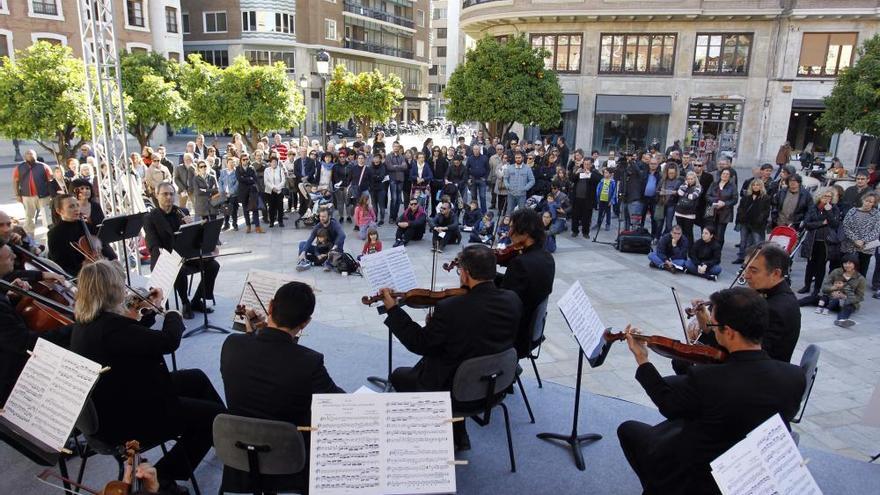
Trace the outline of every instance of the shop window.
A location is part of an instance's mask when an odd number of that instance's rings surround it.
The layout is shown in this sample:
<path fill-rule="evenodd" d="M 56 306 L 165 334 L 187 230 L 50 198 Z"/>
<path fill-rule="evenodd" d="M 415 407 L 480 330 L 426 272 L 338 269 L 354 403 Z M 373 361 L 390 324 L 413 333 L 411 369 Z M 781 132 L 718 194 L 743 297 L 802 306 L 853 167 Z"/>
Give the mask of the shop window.
<path fill-rule="evenodd" d="M 692 100 L 689 105 L 688 121 L 683 144 L 684 151 L 693 153 L 708 163 L 714 162 L 722 156 L 732 158 L 736 156 L 737 152 L 741 114 L 743 106 L 741 102 L 723 102 L 700 100 Z"/>
<path fill-rule="evenodd" d="M 603 155 L 613 150 L 618 153 L 625 153 L 646 149 L 652 145 L 664 150 L 669 116 L 668 114 L 621 114 L 603 113 L 595 115 L 594 124 L 594 130 L 593 149 L 598 149 Z"/>
<path fill-rule="evenodd" d="M 753 38 L 753 34 L 719 33 L 703 33 L 697 35 L 696 46 L 693 64 L 693 74 L 704 75 L 747 75 Z"/>
<path fill-rule="evenodd" d="M 599 73 L 621 73 L 663 75 L 672 75 L 674 71 L 675 48 L 677 35 L 670 33 L 657 34 L 646 33 L 642 34 L 602 34 L 601 39 Z"/>
<path fill-rule="evenodd" d="M 850 67 L 853 61 L 857 39 L 857 33 L 804 33 L 799 61 L 798 76 L 837 76 L 840 70 Z"/>

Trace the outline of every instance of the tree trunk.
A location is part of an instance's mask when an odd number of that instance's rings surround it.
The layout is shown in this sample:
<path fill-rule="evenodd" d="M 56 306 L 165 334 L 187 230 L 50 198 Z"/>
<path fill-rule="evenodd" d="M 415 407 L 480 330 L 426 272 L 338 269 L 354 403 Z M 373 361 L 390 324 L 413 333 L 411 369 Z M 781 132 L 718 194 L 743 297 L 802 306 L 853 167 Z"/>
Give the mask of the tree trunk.
<path fill-rule="evenodd" d="M 370 137 L 371 131 L 370 120 L 366 118 L 355 118 L 355 123 L 356 121 L 358 127 L 358 131 L 366 138 Z"/>

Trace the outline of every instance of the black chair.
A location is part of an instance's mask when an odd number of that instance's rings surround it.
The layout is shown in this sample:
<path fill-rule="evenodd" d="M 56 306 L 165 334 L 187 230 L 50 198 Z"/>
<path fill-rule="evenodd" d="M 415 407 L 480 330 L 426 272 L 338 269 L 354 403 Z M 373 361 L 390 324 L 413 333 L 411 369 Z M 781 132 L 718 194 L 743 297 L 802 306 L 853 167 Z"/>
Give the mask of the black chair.
<path fill-rule="evenodd" d="M 805 350 L 801 360 L 800 365 L 804 372 L 806 377 L 806 387 L 802 398 L 800 411 L 796 418 L 792 419 L 790 423 L 800 423 L 803 417 L 811 391 L 815 382 L 818 369 L 818 361 L 820 354 L 820 348 L 815 344 L 810 344 Z"/>
<path fill-rule="evenodd" d="M 532 330 L 532 333 L 529 353 L 526 357 L 530 360 L 537 380 L 539 388 L 542 388 L 542 382 L 536 365 L 536 361 L 539 357 L 543 341 L 545 340 L 544 335 L 549 297 L 540 303 L 536 308 L 529 326 Z M 531 424 L 536 422 L 522 383 L 520 377 L 522 369 L 518 366 L 516 381 L 519 389 L 521 393 L 529 415 Z"/>
<path fill-rule="evenodd" d="M 271 483 L 271 487 L 266 486 L 266 476 L 293 475 L 302 472 L 306 464 L 306 454 L 303 436 L 294 425 L 286 422 L 244 417 L 227 414 L 220 414 L 214 419 L 213 429 L 214 447 L 217 455 L 224 464 L 224 474 L 222 483 L 218 493 L 222 495 L 228 490 L 239 492 L 247 491 L 258 495 L 262 494 L 265 486 L 273 492 L 279 491 L 300 493 L 304 488 L 289 477 L 287 483 Z M 246 488 L 230 485 L 227 468 L 231 468 L 248 474 L 248 484 Z"/>
<path fill-rule="evenodd" d="M 87 398 L 76 424 L 76 428 L 86 440 L 84 445 L 77 440 L 75 444 L 77 448 L 76 454 L 80 457 L 81 462 L 76 482 L 81 484 L 88 459 L 96 455 L 106 455 L 114 457 L 118 466 L 118 480 L 122 479 L 124 474 L 125 448 L 121 445 L 105 441 L 98 436 L 99 428 L 99 422 L 97 410 L 91 398 Z M 190 480 L 196 495 L 201 495 L 194 473 L 194 468 L 190 460 L 184 455 L 190 475 Z M 164 442 L 149 444 L 140 442 L 141 452 L 145 452 L 159 446 L 165 456 L 168 452 Z M 178 442 L 182 442 L 178 436 L 170 439 Z"/>
<path fill-rule="evenodd" d="M 501 407 L 504 415 L 511 470 L 516 473 L 515 461 L 511 434 L 509 414 L 506 406 L 503 402 L 506 395 L 505 391 L 514 383 L 516 374 L 517 356 L 515 349 L 511 348 L 500 353 L 468 359 L 461 364 L 454 375 L 451 394 L 454 417 L 472 418 L 480 427 L 489 425 L 492 409 L 497 406 Z"/>

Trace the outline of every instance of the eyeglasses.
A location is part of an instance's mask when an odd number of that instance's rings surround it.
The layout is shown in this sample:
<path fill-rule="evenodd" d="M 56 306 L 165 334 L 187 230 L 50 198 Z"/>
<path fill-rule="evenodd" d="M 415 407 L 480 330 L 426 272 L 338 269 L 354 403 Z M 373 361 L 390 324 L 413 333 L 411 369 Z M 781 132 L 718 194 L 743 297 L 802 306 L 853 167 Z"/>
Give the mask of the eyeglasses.
<path fill-rule="evenodd" d="M 208 167 L 204 165 L 201 165 L 197 168 L 201 169 L 205 169 Z"/>
<path fill-rule="evenodd" d="M 706 323 L 705 326 L 710 329 L 716 328 L 720 330 L 724 328 L 723 327 L 726 325 L 715 323 Z"/>

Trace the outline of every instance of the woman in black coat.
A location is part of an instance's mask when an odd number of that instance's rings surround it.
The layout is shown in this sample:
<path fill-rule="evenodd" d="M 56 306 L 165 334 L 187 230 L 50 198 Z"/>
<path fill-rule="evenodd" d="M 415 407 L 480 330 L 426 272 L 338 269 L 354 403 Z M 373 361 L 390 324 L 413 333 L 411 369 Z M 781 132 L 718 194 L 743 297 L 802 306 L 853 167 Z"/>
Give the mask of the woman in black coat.
<path fill-rule="evenodd" d="M 732 263 L 739 264 L 744 262 L 745 254 L 750 247 L 764 241 L 771 205 L 771 199 L 766 191 L 764 182 L 758 178 L 751 180 L 743 194 L 737 210 L 736 223 L 741 235 L 737 259 Z"/>
<path fill-rule="evenodd" d="M 71 340 L 71 350 L 110 369 L 101 376 L 90 395 L 97 412 L 99 428 L 96 436 L 107 443 L 119 445 L 136 438 L 143 445 L 151 445 L 180 437 L 179 441 L 156 465 L 162 487 L 173 487 L 174 480 L 186 480 L 212 446 L 212 428 L 214 417 L 227 409 L 205 374 L 199 370 L 168 371 L 164 357 L 178 348 L 184 327 L 181 315 L 175 311 L 166 311 L 161 331 L 149 330 L 155 318 L 152 314 L 139 319 L 137 311 L 124 306 L 124 275 L 117 264 L 107 261 L 99 261 L 83 267 L 79 274 L 75 311 L 76 321 Z M 150 296 L 154 303 L 162 303 L 161 293 Z"/>
<path fill-rule="evenodd" d="M 719 180 L 711 185 L 707 194 L 707 206 L 712 206 L 714 210 L 714 216 L 704 218 L 705 225 L 712 225 L 715 232 L 715 238 L 719 245 L 723 248 L 725 234 L 727 226 L 734 218 L 734 207 L 738 201 L 738 193 L 735 182 L 732 179 L 730 169 L 723 169 L 719 175 Z"/>
<path fill-rule="evenodd" d="M 815 283 L 812 294 L 817 296 L 822 286 L 827 269 L 826 266 L 832 252 L 839 249 L 837 238 L 837 233 L 840 222 L 840 214 L 838 208 L 833 202 L 834 195 L 830 188 L 826 188 L 819 193 L 815 200 L 815 205 L 807 210 L 803 225 L 806 232 L 800 251 L 802 257 L 808 259 L 805 271 L 804 285 L 797 293 L 804 294 L 810 292 L 810 285 Z"/>

